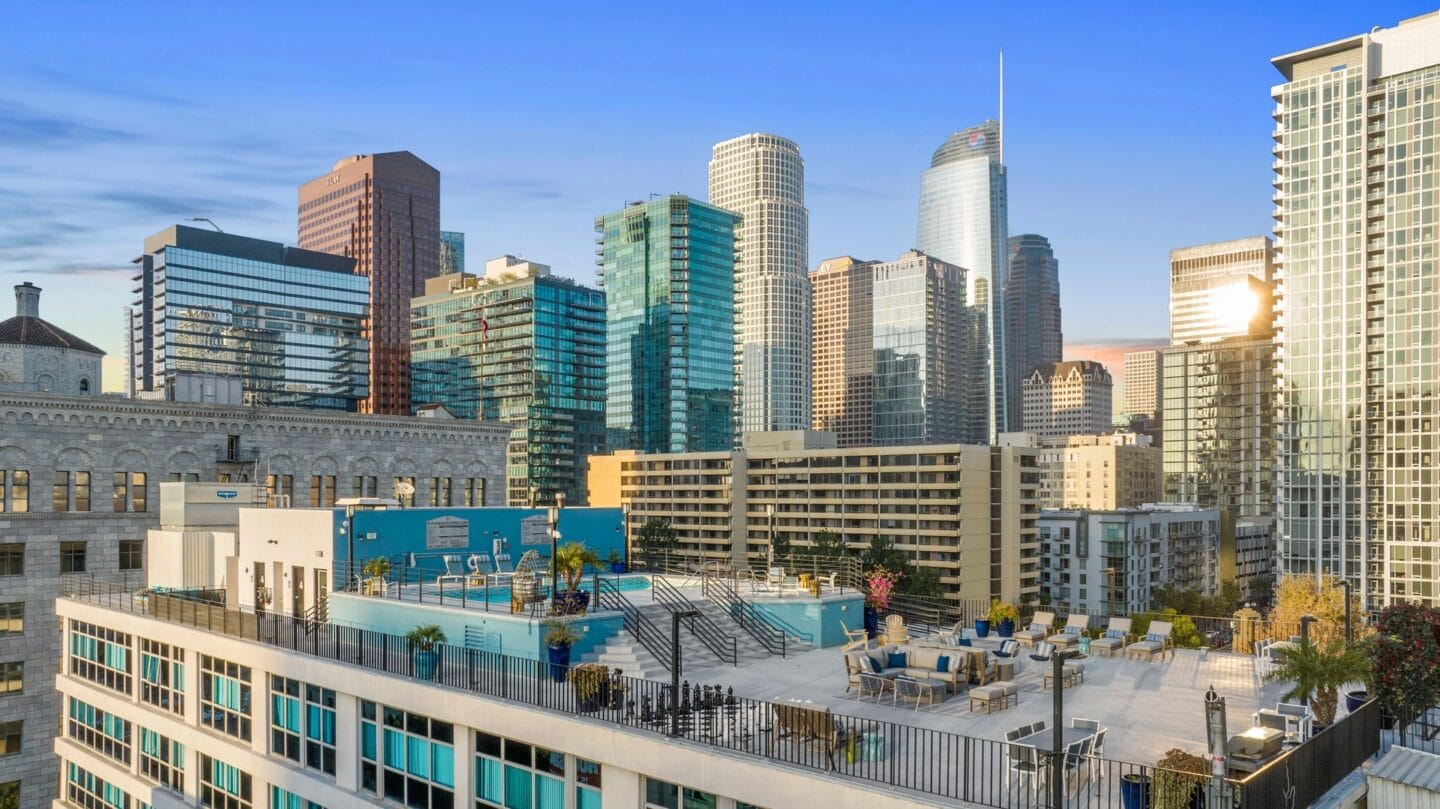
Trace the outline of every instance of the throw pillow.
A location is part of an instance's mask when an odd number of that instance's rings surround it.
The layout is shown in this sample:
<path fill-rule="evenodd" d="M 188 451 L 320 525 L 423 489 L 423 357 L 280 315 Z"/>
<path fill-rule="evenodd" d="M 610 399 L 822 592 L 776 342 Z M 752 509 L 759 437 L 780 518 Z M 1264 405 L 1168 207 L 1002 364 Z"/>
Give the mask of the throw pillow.
<path fill-rule="evenodd" d="M 883 668 L 879 660 L 872 656 L 867 655 L 865 659 L 869 662 L 871 668 L 873 673 L 878 674 L 883 673 Z"/>
<path fill-rule="evenodd" d="M 1152 642 L 1163 643 L 1165 640 L 1165 636 L 1157 633 L 1151 633 L 1146 635 L 1146 640 Z"/>
<path fill-rule="evenodd" d="M 1031 631 L 1035 631 L 1042 632 L 1048 631 L 1048 627 L 1045 625 L 1038 622 L 1034 622 L 1029 627 Z"/>
<path fill-rule="evenodd" d="M 949 670 L 950 657 L 943 655 L 937 658 L 936 669 L 937 673 L 947 673 Z"/>
<path fill-rule="evenodd" d="M 1123 640 L 1127 634 L 1125 631 L 1117 629 L 1107 629 L 1105 636 L 1107 638 L 1119 639 Z"/>
<path fill-rule="evenodd" d="M 961 637 L 963 638 L 958 639 L 958 645 L 962 647 L 971 647 L 972 645 L 970 638 L 965 638 Z"/>
<path fill-rule="evenodd" d="M 908 666 L 908 655 L 903 652 L 891 652 L 888 657 L 888 668 L 904 668 Z"/>

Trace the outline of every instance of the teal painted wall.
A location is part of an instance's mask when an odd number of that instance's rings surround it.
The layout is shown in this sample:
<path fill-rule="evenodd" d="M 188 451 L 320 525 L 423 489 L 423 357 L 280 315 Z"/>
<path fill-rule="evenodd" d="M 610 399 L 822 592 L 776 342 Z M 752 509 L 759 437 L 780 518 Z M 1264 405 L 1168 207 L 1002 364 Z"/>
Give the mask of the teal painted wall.
<path fill-rule="evenodd" d="M 822 648 L 840 645 L 846 643 L 845 628 L 853 630 L 863 627 L 863 596 L 858 593 L 852 596 L 845 596 L 821 601 L 810 598 L 752 601 L 753 608 L 775 619 L 783 627 L 809 636 L 812 643 Z"/>
<path fill-rule="evenodd" d="M 466 645 L 467 628 L 480 645 L 474 647 L 507 655 L 545 661 L 544 624 L 527 618 L 496 613 L 345 594 L 333 594 L 328 605 L 331 623 L 400 635 L 406 634 L 417 625 L 432 623 L 441 626 L 451 645 Z M 576 617 L 573 624 L 582 637 L 572 648 L 572 661 L 621 632 L 623 619 L 618 613 Z"/>

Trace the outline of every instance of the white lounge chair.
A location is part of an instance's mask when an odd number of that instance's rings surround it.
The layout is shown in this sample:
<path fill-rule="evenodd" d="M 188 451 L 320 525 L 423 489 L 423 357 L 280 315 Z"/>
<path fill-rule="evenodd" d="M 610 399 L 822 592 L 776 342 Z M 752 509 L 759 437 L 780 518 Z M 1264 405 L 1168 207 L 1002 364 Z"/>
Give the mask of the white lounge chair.
<path fill-rule="evenodd" d="M 1142 641 L 1129 644 L 1126 648 L 1128 656 L 1135 658 L 1143 656 L 1148 660 L 1152 660 L 1157 656 L 1164 657 L 1167 650 L 1173 658 L 1174 650 L 1172 638 L 1173 624 L 1169 622 L 1159 621 L 1152 621 L 1147 634 Z"/>
<path fill-rule="evenodd" d="M 1066 625 L 1061 632 L 1048 637 L 1047 641 L 1063 649 L 1067 649 L 1076 644 L 1089 628 L 1090 616 L 1086 614 L 1071 614 L 1067 619 Z"/>
<path fill-rule="evenodd" d="M 1103 653 L 1106 657 L 1112 657 L 1117 650 L 1123 650 L 1130 642 L 1130 637 L 1132 626 L 1132 619 L 1112 617 L 1103 636 L 1090 642 L 1091 653 L 1098 656 Z"/>
<path fill-rule="evenodd" d="M 1054 612 L 1036 612 L 1028 628 L 1014 633 L 1014 639 L 1026 646 L 1030 646 L 1045 639 L 1051 633 L 1055 619 Z"/>
<path fill-rule="evenodd" d="M 463 588 L 465 581 L 465 575 L 461 555 L 447 555 L 442 557 L 445 568 L 445 572 L 437 576 L 436 582 L 437 586 L 442 586 L 447 582 L 460 582 Z"/>

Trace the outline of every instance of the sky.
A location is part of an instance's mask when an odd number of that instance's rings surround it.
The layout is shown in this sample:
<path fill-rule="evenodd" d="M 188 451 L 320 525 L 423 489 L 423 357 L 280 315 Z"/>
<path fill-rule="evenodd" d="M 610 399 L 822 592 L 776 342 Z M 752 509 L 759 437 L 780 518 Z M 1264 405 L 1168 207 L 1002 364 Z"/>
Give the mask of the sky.
<path fill-rule="evenodd" d="M 796 140 L 805 159 L 811 269 L 828 256 L 892 259 L 913 246 L 920 174 L 945 136 L 997 113 L 997 52 L 1005 49 L 1005 129 L 1011 232 L 1048 236 L 1059 258 L 1066 359 L 1101 358 L 1119 379 L 1122 352 L 1165 344 L 1169 249 L 1271 232 L 1271 57 L 1435 10 L 1417 1 L 1136 4 L 891 2 L 649 4 L 577 3 L 28 3 L 0 0 L 9 35 L 0 51 L 0 284 L 31 281 L 43 287 L 42 316 L 107 349 L 106 389 L 123 386 L 123 307 L 130 303 L 129 274 L 146 236 L 194 216 L 212 219 L 227 232 L 294 243 L 296 189 L 346 155 L 409 149 L 442 173 L 442 228 L 465 232 L 470 270 L 506 252 L 549 264 L 558 275 L 594 280 L 593 217 L 649 195 L 681 192 L 703 199 L 711 144 L 747 132 L 768 131 Z"/>

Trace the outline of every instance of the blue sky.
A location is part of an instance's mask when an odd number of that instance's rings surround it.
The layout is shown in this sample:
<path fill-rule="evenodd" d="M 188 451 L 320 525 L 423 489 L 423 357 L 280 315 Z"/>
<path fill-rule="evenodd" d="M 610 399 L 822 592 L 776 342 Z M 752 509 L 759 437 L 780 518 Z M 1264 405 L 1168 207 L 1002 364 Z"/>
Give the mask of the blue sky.
<path fill-rule="evenodd" d="M 743 3 L 681 4 L 547 3 L 7 4 L 7 46 L 0 50 L 0 277 L 44 286 L 43 315 L 122 357 L 122 308 L 128 301 L 128 272 L 145 236 L 190 216 L 209 217 L 231 232 L 294 243 L 296 187 L 347 154 L 409 149 L 442 171 L 442 226 L 466 232 L 471 264 L 507 252 L 551 264 L 559 274 L 593 279 L 593 216 L 653 192 L 704 195 L 710 144 L 748 131 L 771 131 L 797 140 L 806 160 L 812 267 L 833 254 L 888 259 L 913 245 L 919 177 L 932 151 L 950 132 L 996 114 L 996 49 L 1006 51 L 1010 232 L 1048 235 L 1061 262 L 1065 337 L 1075 356 L 1107 356 L 1120 346 L 1154 344 L 1166 335 L 1167 254 L 1172 247 L 1270 232 L 1270 57 L 1434 10 L 1433 2 L 1175 4 Z M 111 362 L 106 387 L 120 383 L 118 364 Z"/>

